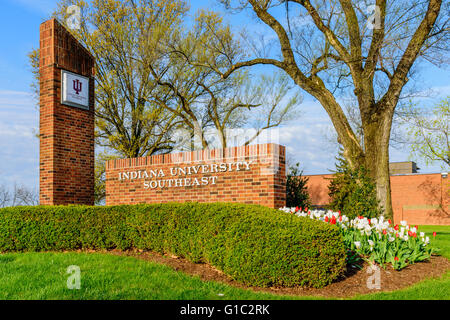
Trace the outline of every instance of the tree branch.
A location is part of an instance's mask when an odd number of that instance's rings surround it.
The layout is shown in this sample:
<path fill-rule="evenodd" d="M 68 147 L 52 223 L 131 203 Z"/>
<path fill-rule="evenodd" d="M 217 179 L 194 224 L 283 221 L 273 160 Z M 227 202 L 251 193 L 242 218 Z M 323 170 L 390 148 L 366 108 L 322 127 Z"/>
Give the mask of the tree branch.
<path fill-rule="evenodd" d="M 425 16 L 412 37 L 402 57 L 393 74 L 388 90 L 379 102 L 377 107 L 395 109 L 398 100 L 401 92 L 404 86 L 408 80 L 407 76 L 422 47 L 433 27 L 439 14 L 442 2 L 442 0 L 430 0 Z"/>

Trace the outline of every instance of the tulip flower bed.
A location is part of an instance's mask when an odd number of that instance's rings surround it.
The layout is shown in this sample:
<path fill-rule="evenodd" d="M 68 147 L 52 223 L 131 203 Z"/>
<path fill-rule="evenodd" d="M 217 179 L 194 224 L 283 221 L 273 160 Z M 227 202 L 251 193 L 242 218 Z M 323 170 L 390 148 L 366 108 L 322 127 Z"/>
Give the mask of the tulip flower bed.
<path fill-rule="evenodd" d="M 369 262 L 378 264 L 383 267 L 390 263 L 395 270 L 400 270 L 410 264 L 429 259 L 437 250 L 430 245 L 430 238 L 418 230 L 418 226 L 409 226 L 406 221 L 401 221 L 399 225 L 393 225 L 390 220 L 385 220 L 383 216 L 376 218 L 369 219 L 361 216 L 351 220 L 347 217 L 339 212 L 320 210 L 311 210 L 299 208 L 285 208 L 279 209 L 285 212 L 292 213 L 299 217 L 303 217 L 312 219 L 339 226 L 344 239 L 344 243 L 347 250 L 347 264 L 354 265 L 358 260 L 362 259 Z"/>

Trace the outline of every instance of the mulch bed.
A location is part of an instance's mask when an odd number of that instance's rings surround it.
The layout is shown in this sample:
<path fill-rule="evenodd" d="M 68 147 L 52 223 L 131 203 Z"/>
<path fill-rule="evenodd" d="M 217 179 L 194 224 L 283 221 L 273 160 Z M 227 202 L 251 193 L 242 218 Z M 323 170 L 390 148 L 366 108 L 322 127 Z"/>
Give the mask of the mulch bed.
<path fill-rule="evenodd" d="M 348 298 L 356 295 L 390 291 L 401 289 L 410 286 L 427 278 L 432 278 L 442 276 L 450 267 L 450 261 L 444 257 L 434 256 L 429 261 L 417 263 L 406 267 L 400 271 L 396 271 L 387 265 L 386 269 L 380 268 L 380 289 L 369 289 L 367 285 L 368 278 L 374 274 L 369 263 L 363 263 L 360 269 L 356 268 L 348 271 L 342 278 L 324 288 L 320 289 L 298 287 L 290 288 L 267 288 L 249 287 L 231 279 L 219 270 L 206 264 L 195 264 L 185 259 L 170 255 L 162 255 L 157 253 L 149 252 L 125 251 L 111 251 L 111 254 L 131 256 L 153 262 L 164 264 L 172 268 L 177 271 L 181 271 L 190 275 L 199 276 L 202 280 L 222 282 L 235 287 L 276 294 L 303 296 L 316 296 L 325 297 Z"/>

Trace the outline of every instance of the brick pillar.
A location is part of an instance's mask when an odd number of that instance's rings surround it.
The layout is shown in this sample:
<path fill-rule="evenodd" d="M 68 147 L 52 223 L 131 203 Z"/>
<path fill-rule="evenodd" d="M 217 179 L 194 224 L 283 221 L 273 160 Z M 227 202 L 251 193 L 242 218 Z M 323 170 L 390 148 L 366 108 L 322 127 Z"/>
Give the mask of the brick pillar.
<path fill-rule="evenodd" d="M 40 29 L 40 205 L 49 205 L 82 204 L 94 205 L 94 65 L 95 61 L 92 55 L 60 24 L 54 18 L 41 24 Z M 62 83 L 61 70 L 72 72 L 89 78 L 89 110 L 61 104 L 61 87 Z"/>

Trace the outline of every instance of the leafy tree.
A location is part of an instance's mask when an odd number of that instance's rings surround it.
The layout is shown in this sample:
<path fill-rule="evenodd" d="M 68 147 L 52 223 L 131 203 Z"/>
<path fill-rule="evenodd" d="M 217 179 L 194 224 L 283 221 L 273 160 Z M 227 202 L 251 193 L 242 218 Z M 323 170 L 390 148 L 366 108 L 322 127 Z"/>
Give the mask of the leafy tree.
<path fill-rule="evenodd" d="M 350 167 L 348 161 L 343 157 L 341 151 L 341 156 L 337 157 L 336 171 L 329 185 L 329 195 L 331 199 L 329 206 L 330 210 L 339 211 L 351 218 L 362 216 L 370 218 L 378 216 L 384 212 L 379 208 L 379 204 L 376 195 L 376 187 L 374 181 L 370 176 L 368 170 L 363 166 L 354 169 Z"/>
<path fill-rule="evenodd" d="M 102 152 L 97 155 L 95 161 L 95 170 L 94 175 L 95 175 L 94 198 L 95 204 L 99 205 L 103 204 L 106 197 L 106 161 L 111 160 L 118 158 L 118 156 L 107 152 Z"/>
<path fill-rule="evenodd" d="M 436 162 L 440 163 L 442 168 L 446 169 L 450 168 L 450 96 L 442 100 L 432 108 L 431 112 L 427 112 L 426 108 L 420 108 L 415 104 L 412 103 L 403 109 L 400 116 L 401 120 L 406 126 L 406 130 L 405 134 L 402 138 L 402 145 L 406 145 L 411 147 L 411 157 L 420 158 L 424 160 L 427 165 Z"/>
<path fill-rule="evenodd" d="M 413 66 L 419 57 L 441 66 L 448 61 L 449 12 L 442 7 L 442 0 L 402 0 L 396 1 L 376 0 L 374 6 L 368 1 L 334 0 L 330 1 L 288 0 L 221 0 L 233 12 L 248 10 L 276 40 L 269 43 L 264 41 L 258 46 L 252 44 L 246 54 L 237 54 L 233 46 L 223 47 L 214 54 L 203 56 L 193 63 L 211 67 L 225 79 L 241 68 L 259 65 L 274 66 L 283 71 L 302 89 L 319 101 L 329 116 L 338 135 L 338 140 L 344 148 L 344 155 L 351 168 L 355 169 L 363 165 L 370 169 L 369 173 L 376 183 L 377 196 L 388 217 L 392 217 L 392 209 L 389 172 L 389 145 L 393 116 L 398 102 L 408 94 L 409 88 L 404 89 L 409 79 L 414 75 Z M 363 141 L 358 139 L 339 101 L 342 96 L 350 96 L 355 102 L 362 123 Z M 217 61 L 229 62 L 225 67 Z M 246 40 L 253 34 L 247 32 Z"/>
<path fill-rule="evenodd" d="M 147 55 L 148 51 L 157 47 L 158 43 L 166 41 L 180 25 L 187 10 L 186 3 L 177 0 L 159 1 L 138 1 L 94 0 L 89 3 L 76 0 L 61 0 L 54 15 L 65 25 L 70 15 L 67 11 L 68 6 L 75 5 L 81 8 L 82 16 L 80 29 L 70 29 L 73 34 L 92 54 L 96 60 L 96 144 L 114 150 L 123 157 L 137 157 L 171 151 L 174 145 L 170 135 L 177 127 L 176 115 L 169 113 L 159 105 L 153 102 L 151 98 L 159 89 L 151 74 L 150 70 L 137 61 L 132 57 Z M 162 58 L 157 49 L 152 57 L 155 64 L 161 64 Z"/>
<path fill-rule="evenodd" d="M 112 150 L 124 157 L 136 157 L 158 153 L 170 152 L 177 145 L 176 136 L 182 135 L 190 139 L 194 136 L 200 137 L 202 148 L 210 146 L 207 134 L 213 128 L 222 148 L 226 147 L 229 139 L 227 132 L 233 128 L 255 127 L 255 135 L 242 143 L 247 144 L 254 140 L 262 131 L 279 125 L 293 116 L 293 110 L 300 100 L 298 92 L 291 93 L 293 85 L 286 76 L 278 74 L 271 76 L 261 76 L 260 81 L 255 81 L 245 72 L 237 72 L 226 79 L 222 78 L 209 68 L 186 64 L 185 57 L 200 56 L 208 52 L 207 48 L 222 44 L 234 46 L 236 50 L 244 50 L 233 39 L 234 35 L 218 14 L 208 11 L 199 11 L 193 25 L 186 29 L 184 24 L 188 9 L 186 2 L 181 0 L 156 1 L 146 0 L 139 1 L 95 0 L 89 3 L 79 0 L 60 0 L 55 15 L 64 25 L 70 16 L 66 9 L 71 5 L 76 5 L 82 9 L 81 29 L 70 30 L 73 34 L 96 58 L 96 144 Z M 36 80 L 32 85 L 34 93 L 38 93 L 38 50 L 34 50 L 29 56 Z"/>
<path fill-rule="evenodd" d="M 297 163 L 293 166 L 290 166 L 287 176 L 286 189 L 286 207 L 299 207 L 303 208 L 310 207 L 311 204 L 307 187 L 308 178 L 301 176 L 303 175 L 303 171 L 299 169 L 299 163 Z"/>

